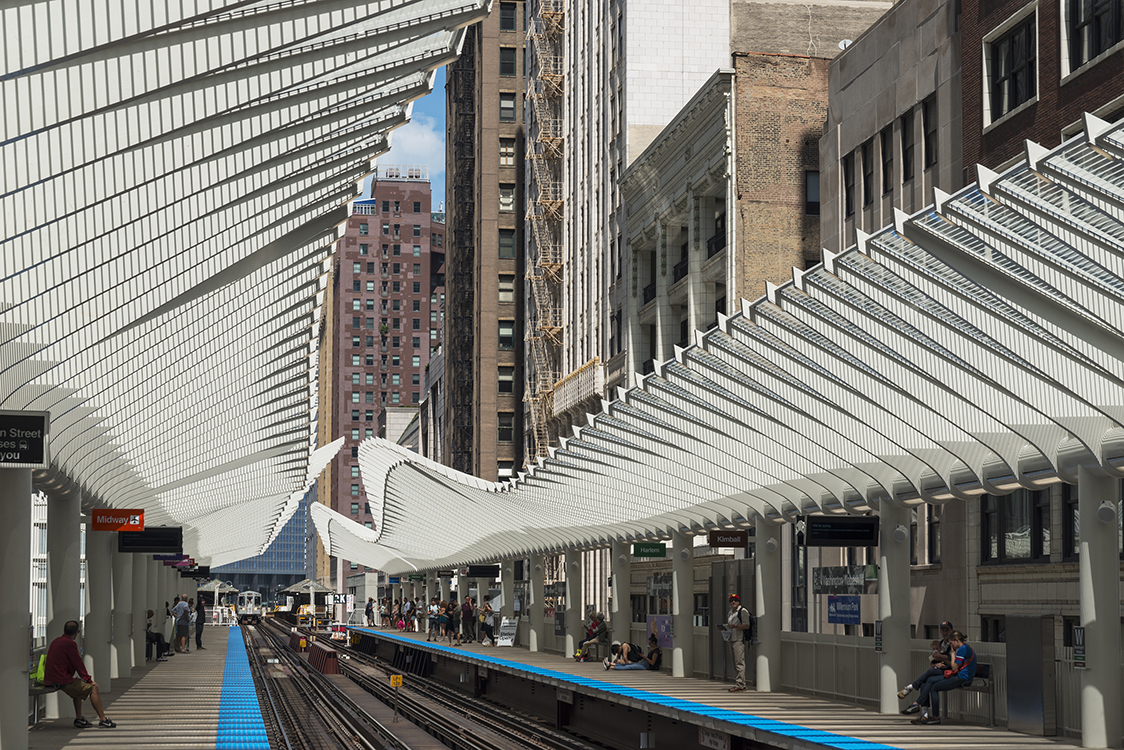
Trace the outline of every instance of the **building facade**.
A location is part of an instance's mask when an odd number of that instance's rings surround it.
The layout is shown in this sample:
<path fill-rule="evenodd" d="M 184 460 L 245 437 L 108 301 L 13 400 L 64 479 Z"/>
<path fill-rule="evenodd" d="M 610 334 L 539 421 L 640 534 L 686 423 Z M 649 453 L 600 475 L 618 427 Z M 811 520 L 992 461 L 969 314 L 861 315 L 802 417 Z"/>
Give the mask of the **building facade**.
<path fill-rule="evenodd" d="M 278 592 L 306 578 L 306 555 L 308 547 L 308 510 L 310 502 L 314 501 L 310 493 L 301 503 L 298 509 L 284 526 L 279 535 L 263 553 L 254 557 L 210 569 L 211 577 L 231 584 L 241 591 L 258 591 L 265 602 L 275 601 Z M 195 582 L 190 582 L 193 591 Z"/>
<path fill-rule="evenodd" d="M 446 213 L 450 235 L 447 275 L 444 418 L 444 460 L 455 469 L 489 480 L 509 476 L 522 464 L 523 388 L 523 281 L 524 207 L 523 194 L 524 38 L 527 30 L 523 2 L 496 2 L 489 17 L 468 30 L 459 59 L 447 68 L 447 103 L 446 174 L 451 190 Z"/>
<path fill-rule="evenodd" d="M 445 227 L 432 212 L 431 188 L 426 167 L 380 165 L 371 186 L 371 198 L 357 201 L 337 243 L 325 311 L 330 311 L 321 325 L 321 344 L 319 421 L 321 445 L 344 436 L 345 444 L 318 482 L 320 501 L 370 528 L 374 524 L 358 464 L 358 446 L 364 439 L 387 436 L 388 409 L 409 413 L 399 420 L 404 426 L 421 405 L 422 379 L 432 354 L 441 347 L 443 321 Z M 329 561 L 321 549 L 317 578 L 342 585 L 335 569 L 336 560 Z M 342 561 L 346 573 L 363 571 L 356 563 Z"/>

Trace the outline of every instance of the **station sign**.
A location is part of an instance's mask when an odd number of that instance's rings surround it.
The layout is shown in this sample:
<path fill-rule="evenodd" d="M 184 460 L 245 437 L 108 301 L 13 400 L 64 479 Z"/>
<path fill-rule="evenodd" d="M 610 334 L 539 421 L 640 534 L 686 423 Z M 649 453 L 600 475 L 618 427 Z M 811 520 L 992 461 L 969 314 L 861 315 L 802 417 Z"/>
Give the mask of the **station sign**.
<path fill-rule="evenodd" d="M 142 531 L 122 531 L 118 533 L 118 551 L 122 553 L 182 553 L 183 547 L 183 536 L 182 527 L 150 527 Z"/>
<path fill-rule="evenodd" d="M 865 593 L 866 575 L 866 566 L 830 566 L 828 567 L 815 567 L 812 571 L 812 582 L 813 594 L 844 595 L 855 595 Z"/>
<path fill-rule="evenodd" d="M 454 571 L 450 570 L 443 571 L 438 571 L 436 575 L 441 578 L 451 578 L 455 575 Z"/>
<path fill-rule="evenodd" d="M 828 623 L 833 624 L 858 625 L 861 621 L 860 616 L 861 612 L 860 597 L 847 595 L 828 595 Z"/>
<path fill-rule="evenodd" d="M 21 468 L 38 469 L 47 468 L 47 439 L 50 413 L 37 411 L 12 411 L 0 410 L 0 468 Z"/>
<path fill-rule="evenodd" d="M 798 516 L 796 529 L 797 535 L 797 543 L 806 546 L 837 547 L 869 547 L 878 545 L 879 521 L 878 516 Z"/>
<path fill-rule="evenodd" d="M 408 574 L 408 581 L 424 581 L 426 577 L 422 574 Z"/>
<path fill-rule="evenodd" d="M 1074 626 L 1072 630 L 1073 660 L 1075 669 L 1087 669 L 1086 652 L 1086 629 L 1082 626 Z"/>
<path fill-rule="evenodd" d="M 92 512 L 91 525 L 93 531 L 144 531 L 144 509 L 94 509 Z"/>
<path fill-rule="evenodd" d="M 470 578 L 476 578 L 495 579 L 500 575 L 499 565 L 468 565 L 466 576 Z"/>
<path fill-rule="evenodd" d="M 387 580 L 388 585 L 400 585 L 401 581 L 400 577 L 394 576 L 390 576 Z"/>
<path fill-rule="evenodd" d="M 723 547 L 728 548 L 748 548 L 750 533 L 748 529 L 737 529 L 735 530 L 710 530 L 708 534 L 709 547 L 718 548 Z"/>
<path fill-rule="evenodd" d="M 632 554 L 634 557 L 657 558 L 666 558 L 666 545 L 661 542 L 637 542 L 632 544 Z"/>

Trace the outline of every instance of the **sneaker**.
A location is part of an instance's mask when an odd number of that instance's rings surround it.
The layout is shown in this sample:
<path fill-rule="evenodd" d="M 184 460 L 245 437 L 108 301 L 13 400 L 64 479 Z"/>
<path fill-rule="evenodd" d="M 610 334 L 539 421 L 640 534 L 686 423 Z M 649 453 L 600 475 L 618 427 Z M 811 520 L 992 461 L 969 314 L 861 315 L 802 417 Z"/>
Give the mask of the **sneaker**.
<path fill-rule="evenodd" d="M 912 703 L 900 712 L 904 715 L 908 715 L 912 714 L 917 713 L 921 710 L 919 704 L 915 703 Z"/>
<path fill-rule="evenodd" d="M 118 725 L 109 718 L 107 717 L 99 722 L 98 726 L 104 728 L 114 728 Z"/>
<path fill-rule="evenodd" d="M 927 725 L 941 725 L 941 718 L 938 716 L 923 716 L 921 719 L 920 724 Z"/>
<path fill-rule="evenodd" d="M 87 728 L 92 726 L 92 723 L 83 717 L 84 718 L 76 718 L 74 721 L 74 727 L 82 729 Z"/>
<path fill-rule="evenodd" d="M 913 684 L 908 684 L 900 690 L 897 694 L 899 699 L 903 699 L 911 693 L 913 689 Z"/>
<path fill-rule="evenodd" d="M 605 670 L 609 670 L 610 669 L 610 665 L 611 663 L 609 658 L 605 657 L 602 662 L 603 666 Z"/>
<path fill-rule="evenodd" d="M 163 657 L 157 657 L 156 660 L 158 662 L 167 662 L 168 660 L 167 658 Z"/>
<path fill-rule="evenodd" d="M 911 720 L 911 724 L 918 725 L 928 723 L 929 719 L 928 714 L 921 714 L 921 715 Z"/>
<path fill-rule="evenodd" d="M 201 646 L 197 646 L 197 650 L 205 650 L 205 647 Z"/>

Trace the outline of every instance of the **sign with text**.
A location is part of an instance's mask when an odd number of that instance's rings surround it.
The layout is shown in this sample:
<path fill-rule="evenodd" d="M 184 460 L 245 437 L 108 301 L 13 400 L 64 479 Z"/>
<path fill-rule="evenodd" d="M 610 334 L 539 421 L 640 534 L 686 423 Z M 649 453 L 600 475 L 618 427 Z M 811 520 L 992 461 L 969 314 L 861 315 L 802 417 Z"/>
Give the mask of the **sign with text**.
<path fill-rule="evenodd" d="M 864 547 L 876 546 L 878 542 L 879 520 L 878 516 L 798 516 L 797 527 L 797 542 L 807 546 Z"/>
<path fill-rule="evenodd" d="M 496 646 L 514 646 L 514 641 L 516 636 L 518 625 L 518 620 L 514 618 L 502 618 L 499 630 L 496 636 Z"/>
<path fill-rule="evenodd" d="M 400 577 L 394 576 L 389 576 L 386 582 L 390 585 L 400 585 L 401 581 Z"/>
<path fill-rule="evenodd" d="M 93 531 L 144 531 L 144 509 L 115 510 L 107 509 L 93 509 L 91 523 Z"/>
<path fill-rule="evenodd" d="M 1072 630 L 1073 657 L 1075 669 L 1087 669 L 1086 654 L 1086 648 L 1085 627 L 1081 626 L 1074 626 Z"/>
<path fill-rule="evenodd" d="M 408 574 L 408 580 L 412 582 L 417 581 L 424 581 L 425 577 L 423 574 Z"/>
<path fill-rule="evenodd" d="M 47 468 L 47 439 L 49 420 L 49 413 L 36 411 L 0 411 L 0 468 Z"/>
<path fill-rule="evenodd" d="M 834 624 L 857 625 L 861 622 L 860 614 L 861 610 L 859 596 L 840 596 L 830 595 L 828 599 L 828 622 Z"/>
<path fill-rule="evenodd" d="M 700 747 L 716 750 L 730 750 L 731 746 L 730 735 L 721 731 L 707 728 L 700 726 L 698 729 L 698 743 Z"/>
<path fill-rule="evenodd" d="M 498 577 L 500 573 L 499 569 L 499 565 L 470 565 L 467 569 L 467 578 L 474 578 L 494 579 Z"/>
<path fill-rule="evenodd" d="M 181 553 L 183 546 L 182 527 L 150 527 L 142 531 L 122 531 L 118 533 L 118 551 L 122 553 Z"/>
<path fill-rule="evenodd" d="M 866 571 L 865 566 L 836 566 L 832 567 L 817 567 L 812 570 L 813 594 L 839 594 L 856 595 L 864 593 L 866 578 Z"/>
<path fill-rule="evenodd" d="M 709 546 L 714 547 L 748 548 L 750 534 L 748 529 L 738 529 L 736 530 L 713 530 L 709 531 L 708 536 Z"/>
<path fill-rule="evenodd" d="M 874 640 L 875 652 L 879 653 L 883 651 L 882 630 L 882 620 L 876 620 L 874 624 Z"/>
<path fill-rule="evenodd" d="M 172 554 L 156 554 L 152 555 L 153 561 L 178 561 L 188 559 L 188 555 L 181 553 L 176 553 Z"/>
<path fill-rule="evenodd" d="M 666 558 L 666 544 L 659 542 L 637 542 L 632 545 L 632 555 L 635 557 L 658 558 Z"/>

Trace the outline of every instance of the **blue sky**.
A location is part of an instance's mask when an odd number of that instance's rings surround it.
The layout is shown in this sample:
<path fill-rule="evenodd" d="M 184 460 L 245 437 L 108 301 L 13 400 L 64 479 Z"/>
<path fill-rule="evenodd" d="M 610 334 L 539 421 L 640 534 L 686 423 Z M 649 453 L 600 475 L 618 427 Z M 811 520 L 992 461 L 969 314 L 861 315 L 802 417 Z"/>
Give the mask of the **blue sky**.
<path fill-rule="evenodd" d="M 413 106 L 410 122 L 391 133 L 391 150 L 378 158 L 378 164 L 423 165 L 428 166 L 432 189 L 432 210 L 437 210 L 445 195 L 445 67 L 438 69 L 432 93 L 416 101 Z M 369 179 L 364 188 L 364 197 L 370 197 Z"/>

